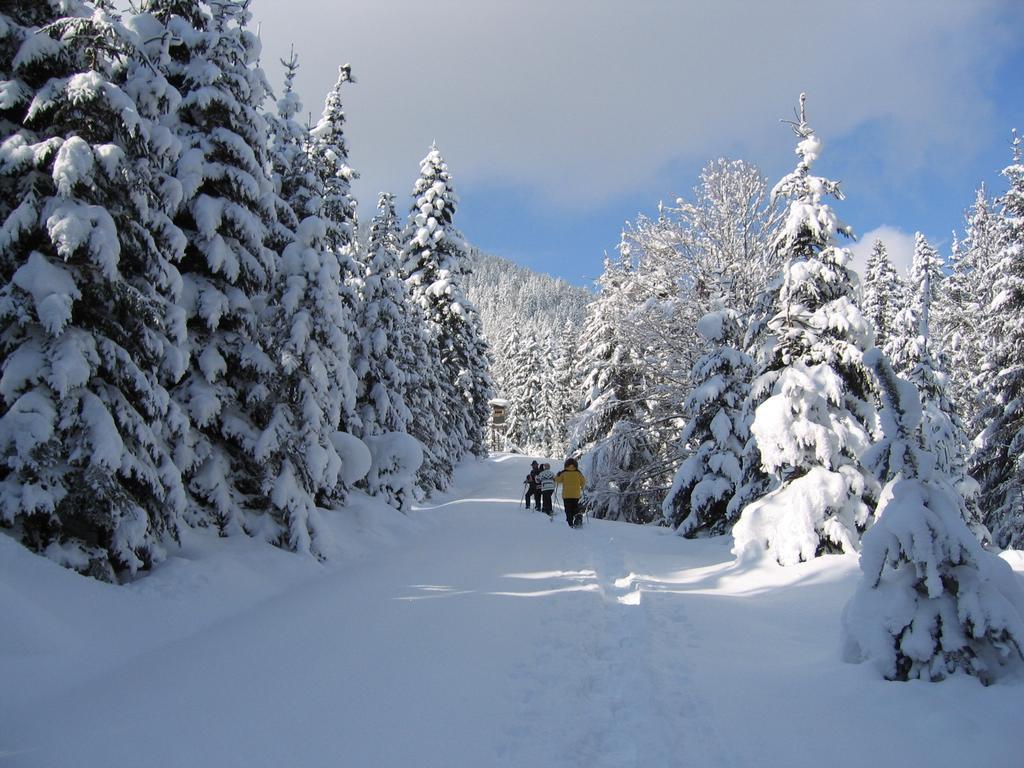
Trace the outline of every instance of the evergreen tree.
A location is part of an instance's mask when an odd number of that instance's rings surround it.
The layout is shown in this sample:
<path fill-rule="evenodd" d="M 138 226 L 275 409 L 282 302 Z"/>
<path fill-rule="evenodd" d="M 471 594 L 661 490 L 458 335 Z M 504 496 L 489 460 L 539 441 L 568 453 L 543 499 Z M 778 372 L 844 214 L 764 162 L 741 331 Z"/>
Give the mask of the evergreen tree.
<path fill-rule="evenodd" d="M 572 328 L 563 330 L 555 342 L 558 346 L 555 351 L 550 382 L 545 389 L 549 402 L 549 407 L 553 415 L 551 456 L 561 456 L 567 454 L 569 442 L 569 420 L 577 412 L 579 405 L 579 387 L 575 374 L 576 366 L 577 338 Z"/>
<path fill-rule="evenodd" d="M 416 364 L 404 340 L 409 331 L 407 327 L 417 319 L 408 309 L 405 287 L 399 273 L 401 250 L 401 236 L 393 195 L 383 193 L 379 196 L 377 213 L 371 223 L 368 246 L 363 257 L 360 302 L 362 313 L 360 321 L 361 341 L 355 364 L 356 373 L 359 379 L 357 398 L 362 436 L 377 435 L 387 432 L 407 432 L 411 417 L 405 399 Z"/>
<path fill-rule="evenodd" d="M 864 363 L 874 371 L 882 401 L 882 438 L 864 458 L 886 484 L 880 496 L 875 525 L 865 534 L 860 561 L 864 579 L 843 613 L 844 655 L 848 661 L 872 660 L 888 680 L 940 680 L 959 671 L 971 674 L 987 685 L 1002 673 L 1021 668 L 1024 649 L 1024 594 L 1007 563 L 983 549 L 964 524 L 963 499 L 937 466 L 941 463 L 919 442 L 921 408 L 914 385 L 898 378 L 882 353 L 875 348 L 864 355 Z"/>
<path fill-rule="evenodd" d="M 269 86 L 256 63 L 259 41 L 245 26 L 250 15 L 245 6 L 231 2 L 213 3 L 208 15 L 199 3 L 182 0 L 151 0 L 148 8 L 165 26 L 166 53 L 162 65 L 182 97 L 174 126 L 185 147 L 176 169 L 185 196 L 174 221 L 186 235 L 187 245 L 180 267 L 183 277 L 182 305 L 187 323 L 189 354 L 185 372 L 174 388 L 173 397 L 188 414 L 195 428 L 176 453 L 201 521 L 211 520 L 223 534 L 259 531 L 272 541 L 281 535 L 281 524 L 266 525 L 261 515 L 268 511 L 270 487 L 263 463 L 263 432 L 274 404 L 269 382 L 279 373 L 258 311 L 275 272 L 275 254 L 266 244 L 270 236 L 265 222 L 275 222 L 275 198 L 267 170 L 268 130 L 259 108 Z"/>
<path fill-rule="evenodd" d="M 1013 162 L 1002 171 L 1010 186 L 999 200 L 1001 221 L 998 259 L 991 270 L 992 298 L 985 314 L 985 334 L 989 350 L 981 366 L 992 405 L 981 415 L 984 428 L 976 441 L 976 450 L 972 460 L 972 474 L 980 483 L 983 520 L 1000 546 L 1017 548 L 1024 545 L 1024 321 L 1024 163 L 1021 158 L 1021 138 L 1014 133 L 1013 146 Z"/>
<path fill-rule="evenodd" d="M 885 351 L 896 373 L 916 387 L 920 403 L 918 444 L 935 460 L 934 470 L 950 481 L 962 499 L 967 522 L 983 539 L 988 535 L 981 524 L 978 506 L 978 485 L 967 473 L 968 450 L 966 432 L 948 393 L 947 378 L 942 367 L 932 353 L 927 326 L 918 307 L 927 306 L 927 298 L 911 302 L 916 305 L 897 313 L 894 331 L 886 344 Z M 916 281 L 926 296 L 928 281 Z"/>
<path fill-rule="evenodd" d="M 636 352 L 624 338 L 622 324 L 632 303 L 630 295 L 631 266 L 628 256 L 614 262 L 606 258 L 604 272 L 599 280 L 600 295 L 591 305 L 580 337 L 585 351 L 579 362 L 578 374 L 584 388 L 583 411 L 573 424 L 570 453 L 586 453 L 580 467 L 588 479 L 585 502 L 593 517 L 644 523 L 652 521 L 658 513 L 646 470 L 653 462 L 654 454 L 645 431 L 647 403 L 642 396 L 645 384 Z"/>
<path fill-rule="evenodd" d="M 92 12 L 82 3 L 18 3 L 0 15 L 0 69 L 4 139 L 0 147 L 0 266 L 4 286 L 0 293 L 0 396 L 0 525 L 11 528 L 28 547 L 105 581 L 149 566 L 163 557 L 162 544 L 177 537 L 187 503 L 180 474 L 172 459 L 170 441 L 187 426 L 164 387 L 161 367 L 176 368 L 183 339 L 173 304 L 181 285 L 175 264 L 185 240 L 165 214 L 177 204 L 181 189 L 165 172 L 180 148 L 158 121 L 176 104 L 176 93 L 147 63 L 142 41 L 103 6 Z"/>
<path fill-rule="evenodd" d="M 563 382 L 559 380 L 560 372 L 556 371 L 560 353 L 555 347 L 557 340 L 553 334 L 544 334 L 541 339 L 540 350 L 541 391 L 538 403 L 537 416 L 538 432 L 541 437 L 541 450 L 543 456 L 562 456 L 565 450 L 564 425 L 565 421 L 564 410 L 564 394 L 561 390 Z"/>
<path fill-rule="evenodd" d="M 886 247 L 880 239 L 876 239 L 872 252 L 867 262 L 865 273 L 862 306 L 862 314 L 873 326 L 875 343 L 880 347 L 884 345 L 892 332 L 897 311 L 905 305 L 905 291 L 900 277 L 890 261 Z"/>
<path fill-rule="evenodd" d="M 328 241 L 331 249 L 340 254 L 354 243 L 356 230 L 356 202 L 351 193 L 351 183 L 358 175 L 348 163 L 348 150 L 344 135 L 345 116 L 341 96 L 344 86 L 355 82 L 349 65 L 340 66 L 338 79 L 326 98 L 321 118 L 310 132 L 309 157 L 319 180 L 321 198 L 318 209 L 321 215 L 329 224 Z"/>
<path fill-rule="evenodd" d="M 413 414 L 408 404 L 424 396 L 419 389 L 424 378 L 419 369 L 426 362 L 416 358 L 416 350 L 425 350 L 421 315 L 408 299 L 404 283 L 400 275 L 401 235 L 392 194 L 383 193 L 379 196 L 377 213 L 371 224 L 368 244 L 361 261 L 362 273 L 360 304 L 363 314 L 359 323 L 362 335 L 355 366 L 358 378 L 357 403 L 360 419 L 360 436 L 370 446 L 373 462 L 367 485 L 369 491 L 401 510 L 407 509 L 415 494 L 411 474 L 421 467 L 422 449 L 414 449 L 416 467 L 408 467 L 408 440 L 402 441 L 397 435 L 412 431 Z"/>
<path fill-rule="evenodd" d="M 511 444 L 528 453 L 546 455 L 548 441 L 542 427 L 542 400 L 545 382 L 540 341 L 534 329 L 526 329 L 524 333 L 515 332 L 514 337 L 519 342 L 513 351 L 508 373 L 510 379 L 514 405 L 508 418 L 507 435 Z"/>
<path fill-rule="evenodd" d="M 317 195 L 307 204 L 326 224 L 326 246 L 334 255 L 339 267 L 339 295 L 344 310 L 340 327 L 348 341 L 349 349 L 355 351 L 361 346 L 361 334 L 355 323 L 362 313 L 357 285 L 361 278 L 360 267 L 355 258 L 356 252 L 355 234 L 357 229 L 356 204 L 351 192 L 351 182 L 358 176 L 348 163 L 348 152 L 344 134 L 345 115 L 342 108 L 341 93 L 345 85 L 354 82 L 349 65 L 339 67 L 339 79 L 326 97 L 322 117 L 309 133 L 308 158 L 316 183 Z M 344 431 L 360 431 L 356 403 L 357 380 L 349 372 L 337 383 L 343 396 L 340 429 Z"/>
<path fill-rule="evenodd" d="M 789 565 L 828 552 L 856 550 L 861 533 L 871 521 L 877 487 L 873 477 L 859 462 L 874 427 L 873 385 L 861 359 L 871 337 L 870 329 L 854 303 L 857 275 L 849 268 L 850 252 L 837 244 L 837 234 L 851 234 L 824 199 L 828 196 L 842 199 L 837 182 L 809 174 L 822 146 L 806 120 L 802 95 L 795 131 L 799 139 L 796 152 L 800 159 L 795 171 L 783 178 L 772 193 L 789 199 L 787 217 L 773 245 L 785 265 L 775 315 L 770 321 L 760 377 L 762 388 L 770 381 L 770 396 L 756 408 L 752 429 L 763 466 L 773 478 L 773 490 L 744 508 L 734 530 L 736 552 L 766 545 L 778 562 Z"/>
<path fill-rule="evenodd" d="M 420 175 L 413 188 L 413 204 L 405 237 L 403 273 L 412 299 L 423 311 L 436 360 L 437 383 L 441 390 L 439 427 L 449 437 L 442 460 L 454 465 L 467 453 L 479 456 L 486 455 L 486 428 L 490 415 L 491 380 L 489 374 L 488 352 L 477 312 L 464 294 L 463 281 L 470 268 L 468 249 L 453 221 L 458 201 L 446 163 L 435 145 L 420 164 Z"/>
<path fill-rule="evenodd" d="M 703 317 L 697 329 L 709 344 L 708 352 L 697 362 L 693 374 L 694 388 L 684 406 L 683 413 L 686 423 L 681 440 L 689 449 L 689 454 L 678 470 L 663 503 L 663 520 L 688 537 L 704 534 L 716 535 L 726 533 L 735 521 L 728 513 L 728 506 L 742 478 L 741 465 L 744 444 L 748 438 L 741 410 L 749 387 L 752 365 L 750 358 L 736 348 L 742 335 L 740 317 L 732 310 L 720 310 Z"/>
<path fill-rule="evenodd" d="M 914 308 L 920 324 L 919 329 L 924 336 L 924 340 L 935 352 L 935 345 L 930 341 L 931 319 L 931 309 L 940 290 L 943 277 L 943 262 L 936 251 L 921 233 L 917 232 L 915 236 L 915 246 L 906 294 L 908 305 Z"/>
<path fill-rule="evenodd" d="M 264 317 L 272 333 L 271 348 L 278 365 L 268 420 L 257 447 L 267 475 L 274 517 L 283 522 L 282 542 L 294 550 L 324 554 L 326 539 L 318 505 L 336 506 L 344 501 L 345 481 L 359 457 L 339 454 L 337 435 L 355 387 L 355 375 L 350 365 L 349 339 L 343 330 L 353 325 L 342 295 L 343 283 L 338 257 L 328 244 L 328 222 L 311 209 L 317 204 L 316 181 L 305 152 L 306 134 L 293 118 L 302 108 L 290 85 L 297 64 L 294 56 L 285 64 L 289 73 L 271 139 L 271 165 L 279 192 L 278 209 L 297 222 L 292 232 L 279 221 L 278 233 L 287 239 L 281 250 Z"/>
<path fill-rule="evenodd" d="M 934 308 L 935 333 L 949 362 L 950 394 L 970 434 L 975 436 L 981 429 L 980 416 L 988 396 L 982 362 L 989 346 L 985 339 L 986 323 L 982 320 L 993 297 L 993 281 L 998 277 L 992 266 L 997 263 L 999 245 L 999 218 L 994 212 L 983 188 L 978 190 L 974 204 L 967 216 L 965 237 L 957 242 L 952 254 L 949 277 L 945 278 Z"/>
<path fill-rule="evenodd" d="M 298 59 L 293 50 L 288 59 L 280 61 L 285 68 L 285 81 L 283 95 L 277 102 L 277 113 L 266 115 L 269 133 L 269 149 L 270 176 L 276 193 L 276 220 L 272 222 L 271 246 L 278 254 L 293 240 L 301 218 L 316 213 L 316 184 L 306 152 L 308 141 L 308 131 L 297 122 L 296 117 L 303 107 L 294 89 L 294 82 L 298 69 Z"/>

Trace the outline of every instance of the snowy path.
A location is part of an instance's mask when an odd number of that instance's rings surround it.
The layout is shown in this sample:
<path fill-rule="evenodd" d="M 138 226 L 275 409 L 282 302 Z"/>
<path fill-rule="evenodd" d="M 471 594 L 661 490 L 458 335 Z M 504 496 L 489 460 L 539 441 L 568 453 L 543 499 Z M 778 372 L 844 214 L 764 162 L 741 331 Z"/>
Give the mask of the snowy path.
<path fill-rule="evenodd" d="M 568 768 L 816 766 L 827 752 L 829 767 L 894 764 L 886 755 L 914 754 L 913 764 L 1011 766 L 1021 739 L 1012 725 L 1024 705 L 1024 684 L 981 689 L 973 680 L 955 680 L 941 686 L 884 684 L 864 669 L 838 662 L 838 614 L 854 582 L 855 559 L 833 558 L 792 569 L 763 566 L 740 569 L 729 558 L 727 541 L 686 544 L 664 531 L 593 521 L 577 532 L 517 506 L 528 459 L 501 457 L 460 470 L 458 491 L 405 521 L 393 542 L 326 566 L 236 541 L 236 551 L 176 562 L 130 587 L 112 588 L 75 577 L 0 541 L 0 614 L 19 618 L 16 630 L 0 638 L 0 767 L 119 766 L 175 767 L 546 767 Z M 381 533 L 368 523 L 366 537 Z"/>

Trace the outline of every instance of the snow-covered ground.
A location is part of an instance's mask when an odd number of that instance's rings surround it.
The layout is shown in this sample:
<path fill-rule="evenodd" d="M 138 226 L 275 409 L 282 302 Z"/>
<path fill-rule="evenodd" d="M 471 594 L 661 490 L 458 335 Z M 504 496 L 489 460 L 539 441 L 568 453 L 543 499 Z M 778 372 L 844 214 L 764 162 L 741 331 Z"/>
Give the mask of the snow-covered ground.
<path fill-rule="evenodd" d="M 1024 679 L 987 687 L 963 676 L 940 684 L 884 682 L 871 667 L 840 662 L 840 614 L 858 578 L 856 557 L 828 557 L 785 569 L 766 562 L 737 565 L 729 553 L 731 540 L 687 542 L 664 530 L 590 520 L 580 531 L 519 507 L 528 458 L 501 456 L 460 468 L 453 491 L 408 518 L 364 498 L 334 521 L 342 553 L 325 564 L 241 539 L 215 540 L 193 532 L 180 553 L 133 585 L 115 587 L 82 578 L 0 537 L 0 767 L 307 767 L 664 766 L 751 767 L 1024 766 Z M 1024 556 L 1007 553 L 1019 576 L 1024 575 Z"/>

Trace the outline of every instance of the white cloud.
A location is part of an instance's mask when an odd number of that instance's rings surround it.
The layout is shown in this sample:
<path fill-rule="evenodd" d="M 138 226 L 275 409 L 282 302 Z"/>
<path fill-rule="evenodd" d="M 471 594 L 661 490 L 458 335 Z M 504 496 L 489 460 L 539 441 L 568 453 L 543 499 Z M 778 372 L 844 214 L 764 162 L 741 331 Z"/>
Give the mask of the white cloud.
<path fill-rule="evenodd" d="M 751 159 L 778 158 L 778 166 L 764 168 L 771 178 L 791 165 L 792 137 L 775 122 L 788 115 L 800 91 L 808 91 L 811 123 L 828 140 L 835 141 L 864 126 L 883 126 L 873 151 L 896 175 L 941 155 L 950 163 L 965 158 L 993 115 L 983 86 L 1014 39 L 1021 7 L 1012 0 L 957 2 L 867 0 L 863 2 L 614 2 L 610 0 L 523 0 L 501 3 L 440 0 L 427 4 L 410 0 L 254 0 L 253 9 L 264 44 L 264 64 L 274 85 L 282 79 L 278 63 L 293 42 L 300 57 L 299 93 L 315 118 L 340 64 L 350 62 L 357 81 L 345 99 L 352 164 L 364 175 L 355 190 L 363 200 L 374 200 L 379 189 L 408 193 L 421 158 L 436 138 L 457 180 L 525 187 L 541 201 L 586 208 L 657 183 L 664 194 L 676 192 L 666 177 L 673 162 L 702 162 L 726 152 Z"/>
<path fill-rule="evenodd" d="M 850 247 L 854 256 L 853 265 L 863 279 L 867 261 L 872 251 L 876 240 L 881 240 L 884 244 L 890 260 L 901 275 L 908 275 L 912 263 L 915 244 L 915 233 L 908 233 L 887 225 L 883 225 L 860 235 L 858 241 Z"/>

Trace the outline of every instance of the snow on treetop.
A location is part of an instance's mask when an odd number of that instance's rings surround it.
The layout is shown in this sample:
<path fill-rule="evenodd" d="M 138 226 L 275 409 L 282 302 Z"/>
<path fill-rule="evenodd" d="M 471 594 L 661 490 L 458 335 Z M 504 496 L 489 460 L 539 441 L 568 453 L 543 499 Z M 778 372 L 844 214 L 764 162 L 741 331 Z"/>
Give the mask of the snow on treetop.
<path fill-rule="evenodd" d="M 797 144 L 795 151 L 803 160 L 805 167 L 809 169 L 818 158 L 823 150 L 823 142 L 814 134 L 812 133 Z"/>

